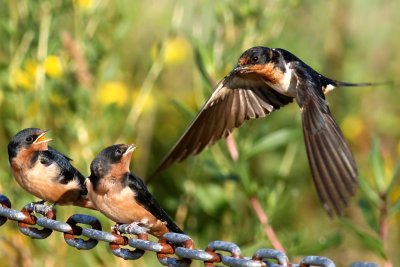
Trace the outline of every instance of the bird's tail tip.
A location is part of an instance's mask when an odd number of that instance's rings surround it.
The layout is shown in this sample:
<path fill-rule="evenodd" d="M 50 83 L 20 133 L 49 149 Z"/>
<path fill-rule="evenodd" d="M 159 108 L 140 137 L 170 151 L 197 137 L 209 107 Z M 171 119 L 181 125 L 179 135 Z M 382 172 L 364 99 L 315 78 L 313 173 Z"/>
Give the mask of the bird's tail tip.
<path fill-rule="evenodd" d="M 361 87 L 380 86 L 389 86 L 394 84 L 394 82 L 392 81 L 375 82 L 371 82 L 355 83 L 345 82 L 334 80 L 329 80 L 329 84 L 333 85 L 335 87 Z"/>

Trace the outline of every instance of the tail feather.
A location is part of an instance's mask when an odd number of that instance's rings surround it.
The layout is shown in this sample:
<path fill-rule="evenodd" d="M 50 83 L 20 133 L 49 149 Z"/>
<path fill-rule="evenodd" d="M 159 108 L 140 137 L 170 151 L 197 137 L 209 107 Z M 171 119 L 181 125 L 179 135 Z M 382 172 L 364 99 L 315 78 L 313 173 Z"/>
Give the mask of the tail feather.
<path fill-rule="evenodd" d="M 332 90 L 337 87 L 362 87 L 375 86 L 379 86 L 392 85 L 394 81 L 387 81 L 374 83 L 370 82 L 357 83 L 345 82 L 331 79 L 320 75 L 322 84 L 323 86 L 324 93 L 325 95 Z"/>
<path fill-rule="evenodd" d="M 359 83 L 353 83 L 340 81 L 329 79 L 327 80 L 329 81 L 328 85 L 330 84 L 336 87 L 360 87 L 373 86 L 377 86 L 388 85 L 392 84 L 392 81 L 388 81 L 376 83 L 369 82 Z"/>

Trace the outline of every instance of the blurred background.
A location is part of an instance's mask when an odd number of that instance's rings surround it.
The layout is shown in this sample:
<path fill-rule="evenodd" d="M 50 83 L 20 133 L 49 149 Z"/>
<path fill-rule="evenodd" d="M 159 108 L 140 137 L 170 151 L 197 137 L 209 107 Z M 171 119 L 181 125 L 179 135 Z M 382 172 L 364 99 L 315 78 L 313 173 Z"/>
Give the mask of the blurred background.
<path fill-rule="evenodd" d="M 292 52 L 318 71 L 332 78 L 352 82 L 372 82 L 393 81 L 393 85 L 367 88 L 337 89 L 328 96 L 332 113 L 342 129 L 354 153 L 360 171 L 360 189 L 343 219 L 330 219 L 320 205 L 311 177 L 303 142 L 298 104 L 289 105 L 265 119 L 250 121 L 232 134 L 240 156 L 233 162 L 224 140 L 160 174 L 148 187 L 168 212 L 195 241 L 197 248 L 205 248 L 211 240 L 224 240 L 234 242 L 241 246 L 244 255 L 251 256 L 257 248 L 272 246 L 254 209 L 254 202 L 261 204 L 277 237 L 293 262 L 298 262 L 306 255 L 321 255 L 329 257 L 339 266 L 347 266 L 354 261 L 373 261 L 386 266 L 400 266 L 400 189 L 398 178 L 400 147 L 399 98 L 400 48 L 400 1 L 356 0 L 317 1 L 309 0 L 200 1 L 166 0 L 130 1 L 126 0 L 20 1 L 5 0 L 0 2 L 0 191 L 11 199 L 14 208 L 20 209 L 27 203 L 38 199 L 23 191 L 12 177 L 8 166 L 7 143 L 22 128 L 35 127 L 51 130 L 52 146 L 71 157 L 75 166 L 88 176 L 90 162 L 102 148 L 115 143 L 135 143 L 137 147 L 130 169 L 144 179 L 148 177 L 183 132 L 212 91 L 213 87 L 231 70 L 244 50 L 257 45 L 283 48 Z M 91 251 L 79 251 L 65 244 L 61 233 L 55 233 L 45 240 L 33 240 L 19 233 L 17 224 L 8 222 L 0 228 L 0 266 L 108 266 L 115 263 L 121 266 L 159 266 L 154 253 L 148 253 L 137 261 L 126 261 L 114 257 L 103 242 Z M 108 230 L 112 223 L 99 213 L 73 207 L 57 207 L 57 218 L 63 221 L 76 212 L 91 214 L 101 219 L 104 229 Z"/>

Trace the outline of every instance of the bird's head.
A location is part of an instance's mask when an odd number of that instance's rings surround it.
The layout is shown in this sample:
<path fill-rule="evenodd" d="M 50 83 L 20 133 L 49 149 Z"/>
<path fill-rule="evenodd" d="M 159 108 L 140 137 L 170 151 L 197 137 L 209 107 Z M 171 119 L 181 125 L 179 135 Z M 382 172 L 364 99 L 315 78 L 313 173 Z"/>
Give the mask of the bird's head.
<path fill-rule="evenodd" d="M 34 151 L 42 151 L 48 149 L 48 142 L 52 140 L 44 135 L 49 131 L 36 128 L 28 128 L 21 131 L 14 136 L 11 140 L 8 145 L 8 153 L 10 159 L 16 156 L 21 150 Z"/>
<path fill-rule="evenodd" d="M 256 66 L 261 66 L 269 64 L 269 63 L 276 64 L 280 62 L 281 56 L 280 51 L 266 47 L 256 46 L 258 47 L 253 47 L 245 51 L 240 57 L 237 65 L 234 70 L 243 73 L 249 72 L 255 68 L 260 68 Z"/>
<path fill-rule="evenodd" d="M 97 184 L 98 180 L 108 176 L 113 177 L 117 179 L 121 177 L 130 172 L 129 170 L 129 166 L 131 158 L 133 152 L 136 148 L 136 146 L 132 144 L 128 145 L 124 144 L 117 144 L 108 147 L 102 150 L 92 162 L 90 166 L 91 174 L 89 178 L 92 183 Z"/>

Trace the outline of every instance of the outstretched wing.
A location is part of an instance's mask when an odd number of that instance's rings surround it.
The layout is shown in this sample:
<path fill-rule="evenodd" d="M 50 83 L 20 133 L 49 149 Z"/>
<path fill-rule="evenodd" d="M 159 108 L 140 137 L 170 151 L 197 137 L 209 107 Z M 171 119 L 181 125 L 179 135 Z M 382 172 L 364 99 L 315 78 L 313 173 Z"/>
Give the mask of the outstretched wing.
<path fill-rule="evenodd" d="M 357 168 L 351 152 L 346 142 L 340 129 L 332 117 L 328 106 L 324 98 L 321 85 L 315 77 L 310 77 L 300 64 L 292 63 L 293 72 L 297 80 L 297 95 L 296 100 L 301 108 L 304 138 L 308 158 L 314 182 L 321 200 L 325 209 L 329 215 L 342 215 L 344 210 L 349 205 L 349 200 L 355 193 L 357 185 Z"/>
<path fill-rule="evenodd" d="M 216 87 L 213 93 L 184 133 L 168 153 L 152 176 L 167 168 L 176 161 L 182 161 L 192 154 L 199 154 L 206 146 L 214 143 L 220 139 L 226 137 L 231 133 L 233 129 L 239 127 L 247 120 L 264 117 L 275 110 L 293 101 L 293 98 L 281 94 L 272 89 L 259 75 L 251 74 L 240 74 L 233 71 L 222 80 Z"/>

